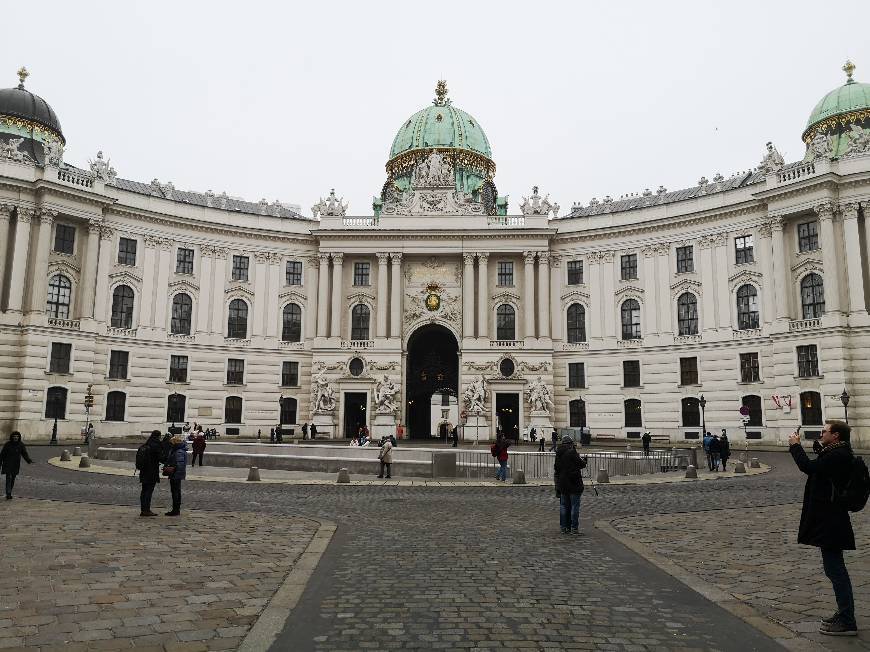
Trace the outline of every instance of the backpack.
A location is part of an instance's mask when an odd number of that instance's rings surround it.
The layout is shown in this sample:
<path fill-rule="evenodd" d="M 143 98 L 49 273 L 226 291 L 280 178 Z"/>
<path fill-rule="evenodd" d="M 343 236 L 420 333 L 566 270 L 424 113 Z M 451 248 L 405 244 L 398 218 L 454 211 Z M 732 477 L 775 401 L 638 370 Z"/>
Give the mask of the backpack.
<path fill-rule="evenodd" d="M 499 453 L 499 449 L 498 445 L 494 443 L 491 446 L 490 452 L 493 457 L 498 457 Z"/>
<path fill-rule="evenodd" d="M 143 470 L 148 465 L 149 459 L 149 447 L 147 443 L 143 443 L 137 450 L 135 460 L 135 466 L 136 470 Z"/>
<path fill-rule="evenodd" d="M 862 511 L 870 497 L 870 473 L 867 466 L 862 457 L 856 455 L 850 463 L 847 481 L 840 490 L 834 485 L 832 493 L 832 502 L 843 507 L 852 512 Z"/>

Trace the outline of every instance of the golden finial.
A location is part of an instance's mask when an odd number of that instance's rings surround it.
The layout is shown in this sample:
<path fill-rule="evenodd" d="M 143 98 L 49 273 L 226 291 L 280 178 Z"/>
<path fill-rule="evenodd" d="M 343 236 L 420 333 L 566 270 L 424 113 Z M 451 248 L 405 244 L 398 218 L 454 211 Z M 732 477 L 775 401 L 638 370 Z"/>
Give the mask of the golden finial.
<path fill-rule="evenodd" d="M 853 73 L 856 67 L 850 60 L 847 60 L 842 69 L 846 73 L 847 77 L 847 84 L 854 82 L 853 78 Z"/>
<path fill-rule="evenodd" d="M 19 88 L 23 88 L 25 80 L 30 74 L 27 70 L 23 65 L 17 72 L 20 81 Z"/>
<path fill-rule="evenodd" d="M 446 99 L 448 91 L 446 81 L 444 80 L 438 80 L 436 84 L 436 90 L 435 88 L 436 98 L 434 104 L 438 106 L 442 106 L 447 103 L 447 99 Z"/>

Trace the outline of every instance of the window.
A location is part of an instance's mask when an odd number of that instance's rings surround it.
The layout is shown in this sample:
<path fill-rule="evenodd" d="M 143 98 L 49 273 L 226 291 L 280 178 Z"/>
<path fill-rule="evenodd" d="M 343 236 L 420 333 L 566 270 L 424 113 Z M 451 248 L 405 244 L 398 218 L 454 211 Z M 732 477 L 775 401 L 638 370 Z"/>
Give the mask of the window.
<path fill-rule="evenodd" d="M 801 421 L 802 425 L 823 425 L 821 396 L 818 392 L 810 391 L 800 393 L 801 413 Z"/>
<path fill-rule="evenodd" d="M 694 271 L 693 252 L 693 246 L 687 246 L 677 247 L 676 251 L 677 257 L 677 273 L 686 273 Z"/>
<path fill-rule="evenodd" d="M 186 383 L 188 380 L 188 356 L 182 355 L 171 355 L 170 359 L 169 376 L 169 381 L 175 383 Z"/>
<path fill-rule="evenodd" d="M 815 250 L 819 249 L 818 240 L 817 222 L 813 221 L 811 222 L 803 223 L 798 225 L 799 252 L 803 252 Z"/>
<path fill-rule="evenodd" d="M 685 292 L 678 297 L 678 332 L 679 336 L 694 335 L 698 334 L 698 323 L 697 298 L 692 292 Z"/>
<path fill-rule="evenodd" d="M 128 286 L 124 285 L 120 285 L 113 290 L 113 295 L 111 319 L 111 327 L 128 329 L 132 328 L 133 318 L 134 294 L 132 289 Z"/>
<path fill-rule="evenodd" d="M 364 304 L 358 304 L 352 309 L 351 320 L 351 340 L 369 340 L 370 315 L 370 310 L 368 306 Z"/>
<path fill-rule="evenodd" d="M 193 274 L 194 250 L 186 248 L 179 248 L 177 251 L 177 256 L 176 273 L 181 274 Z"/>
<path fill-rule="evenodd" d="M 136 266 L 137 244 L 137 240 L 129 238 L 121 237 L 119 240 L 118 254 L 117 263 L 123 265 Z"/>
<path fill-rule="evenodd" d="M 737 304 L 738 330 L 759 329 L 759 319 L 757 293 L 756 287 L 746 284 L 739 287 L 737 291 Z"/>
<path fill-rule="evenodd" d="M 637 267 L 637 254 L 621 255 L 621 280 L 634 280 L 638 278 Z"/>
<path fill-rule="evenodd" d="M 586 407 L 585 402 L 581 399 L 574 399 L 569 402 L 569 427 L 578 427 L 582 428 L 586 427 Z"/>
<path fill-rule="evenodd" d="M 281 386 L 289 387 L 298 386 L 299 384 L 299 363 L 294 361 L 284 361 L 282 365 Z"/>
<path fill-rule="evenodd" d="M 302 324 L 301 315 L 302 314 L 300 306 L 294 303 L 290 303 L 285 306 L 283 310 L 282 325 L 282 341 L 293 342 L 299 342 L 301 339 L 301 328 Z"/>
<path fill-rule="evenodd" d="M 119 391 L 109 391 L 106 398 L 105 421 L 125 421 L 126 393 Z"/>
<path fill-rule="evenodd" d="M 224 422 L 231 424 L 238 424 L 242 423 L 242 397 L 227 397 L 225 400 L 225 407 Z"/>
<path fill-rule="evenodd" d="M 192 300 L 187 293 L 179 293 L 174 296 L 172 306 L 171 333 L 176 334 L 191 335 Z"/>
<path fill-rule="evenodd" d="M 246 302 L 240 299 L 234 299 L 229 303 L 228 322 L 227 337 L 231 339 L 246 339 L 247 334 L 248 307 Z"/>
<path fill-rule="evenodd" d="M 286 266 L 286 285 L 302 285 L 302 261 L 287 261 Z"/>
<path fill-rule="evenodd" d="M 741 382 L 745 383 L 756 382 L 760 382 L 760 376 L 759 357 L 757 352 L 740 353 L 740 364 Z"/>
<path fill-rule="evenodd" d="M 585 319 L 585 310 L 584 306 L 578 303 L 574 303 L 569 306 L 567 313 L 567 340 L 569 343 L 582 342 L 586 342 Z"/>
<path fill-rule="evenodd" d="M 680 385 L 695 385 L 699 384 L 698 364 L 697 357 L 687 357 L 683 358 L 680 358 Z"/>
<path fill-rule="evenodd" d="M 572 261 L 568 261 L 567 265 L 568 279 L 568 285 L 576 285 L 583 284 L 583 260 L 574 260 Z"/>
<path fill-rule="evenodd" d="M 640 316 L 640 306 L 638 301 L 634 299 L 629 299 L 623 302 L 621 309 L 622 335 L 622 340 L 641 339 Z"/>
<path fill-rule="evenodd" d="M 59 253 L 70 254 L 74 254 L 75 232 L 75 227 L 62 224 L 57 224 L 55 234 L 54 251 Z"/>
<path fill-rule="evenodd" d="M 47 391 L 46 399 L 45 418 L 52 419 L 66 419 L 67 389 L 63 387 L 49 387 Z"/>
<path fill-rule="evenodd" d="M 640 366 L 640 362 L 636 360 L 629 360 L 627 361 L 623 361 L 623 373 L 624 377 L 623 384 L 624 387 L 641 387 Z"/>
<path fill-rule="evenodd" d="M 821 317 L 825 310 L 825 303 L 823 283 L 822 279 L 818 274 L 810 273 L 805 276 L 801 281 L 801 299 L 803 319 L 817 319 Z"/>
<path fill-rule="evenodd" d="M 513 262 L 509 261 L 499 261 L 497 264 L 497 286 L 514 286 L 513 269 Z"/>
<path fill-rule="evenodd" d="M 370 283 L 370 262 L 356 262 L 354 265 L 354 279 L 353 286 L 368 286 Z"/>
<path fill-rule="evenodd" d="M 50 279 L 48 290 L 48 296 L 46 309 L 49 318 L 60 319 L 69 319 L 71 296 L 71 283 L 69 279 L 61 274 L 57 274 Z"/>
<path fill-rule="evenodd" d="M 51 346 L 49 369 L 49 373 L 61 373 L 65 374 L 70 372 L 71 354 L 72 345 L 69 343 L 62 343 L 54 342 Z"/>
<path fill-rule="evenodd" d="M 641 401 L 638 399 L 626 399 L 624 403 L 625 423 L 625 427 L 642 427 L 642 422 Z"/>
<path fill-rule="evenodd" d="M 750 263 L 754 262 L 753 235 L 748 235 L 746 236 L 739 236 L 735 238 L 735 264 L 741 264 Z"/>
<path fill-rule="evenodd" d="M 797 347 L 798 371 L 798 376 L 802 378 L 816 377 L 820 375 L 819 372 L 817 350 L 816 345 L 803 345 Z"/>
<path fill-rule="evenodd" d="M 296 424 L 297 415 L 297 399 L 290 397 L 285 397 L 280 403 L 280 424 Z"/>
<path fill-rule="evenodd" d="M 244 382 L 244 360 L 240 359 L 228 359 L 226 383 L 228 385 L 242 385 Z"/>
<path fill-rule="evenodd" d="M 513 306 L 506 304 L 502 304 L 497 307 L 496 320 L 497 331 L 496 336 L 497 340 L 502 340 L 507 341 L 516 339 L 515 312 Z"/>
<path fill-rule="evenodd" d="M 249 281 L 249 256 L 233 255 L 231 278 L 235 281 Z"/>
<path fill-rule="evenodd" d="M 741 402 L 743 406 L 749 409 L 748 421 L 746 423 L 747 426 L 763 426 L 762 403 L 761 396 L 753 395 L 742 396 Z"/>
<path fill-rule="evenodd" d="M 568 363 L 568 387 L 573 389 L 576 388 L 585 388 L 585 367 L 584 363 Z"/>
<path fill-rule="evenodd" d="M 185 421 L 186 405 L 186 398 L 183 394 L 173 393 L 167 397 L 167 422 L 171 422 L 173 423 Z"/>
<path fill-rule="evenodd" d="M 129 356 L 129 351 L 123 351 L 113 350 L 110 353 L 108 379 L 124 380 L 128 378 Z"/>
<path fill-rule="evenodd" d="M 699 399 L 694 397 L 688 397 L 681 400 L 681 405 L 682 425 L 685 427 L 696 427 L 701 426 L 701 419 Z"/>

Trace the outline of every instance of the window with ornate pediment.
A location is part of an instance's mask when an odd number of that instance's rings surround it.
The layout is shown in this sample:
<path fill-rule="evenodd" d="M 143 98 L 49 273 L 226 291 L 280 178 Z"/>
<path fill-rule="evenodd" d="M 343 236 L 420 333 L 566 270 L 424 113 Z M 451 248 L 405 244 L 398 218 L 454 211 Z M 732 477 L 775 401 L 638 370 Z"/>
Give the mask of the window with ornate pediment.
<path fill-rule="evenodd" d="M 128 285 L 118 285 L 113 292 L 111 320 L 111 327 L 116 328 L 131 329 L 133 324 L 134 292 Z"/>
<path fill-rule="evenodd" d="M 49 283 L 46 310 L 49 318 L 62 319 L 68 319 L 70 311 L 72 285 L 69 279 L 65 276 L 61 274 L 56 274 L 51 279 Z"/>
<path fill-rule="evenodd" d="M 621 310 L 622 340 L 641 339 L 640 309 L 640 305 L 638 301 L 634 299 L 628 299 L 622 303 Z"/>
<path fill-rule="evenodd" d="M 569 306 L 567 313 L 567 341 L 570 343 L 586 342 L 585 315 L 585 309 L 583 305 L 579 303 L 574 303 Z"/>
<path fill-rule="evenodd" d="M 816 319 L 821 318 L 825 310 L 825 302 L 823 282 L 821 275 L 810 273 L 803 277 L 800 284 L 802 311 L 803 319 Z"/>
<path fill-rule="evenodd" d="M 679 336 L 694 335 L 698 334 L 698 321 L 697 298 L 692 292 L 684 292 L 678 298 L 678 332 Z"/>
<path fill-rule="evenodd" d="M 368 306 L 364 304 L 356 304 L 351 311 L 351 340 L 362 341 L 369 339 L 370 325 L 370 310 Z"/>
<path fill-rule="evenodd" d="M 299 342 L 301 339 L 302 315 L 301 307 L 297 304 L 293 303 L 289 303 L 283 308 L 282 323 L 282 341 L 293 342 Z"/>
<path fill-rule="evenodd" d="M 174 296 L 172 306 L 171 334 L 176 334 L 191 335 L 192 308 L 192 299 L 187 293 L 179 293 Z"/>
<path fill-rule="evenodd" d="M 516 327 L 515 310 L 513 306 L 509 304 L 500 304 L 496 311 L 496 340 L 508 341 L 516 339 Z"/>
<path fill-rule="evenodd" d="M 248 305 L 243 299 L 235 299 L 230 302 L 228 310 L 228 315 L 227 338 L 232 339 L 247 339 Z"/>
<path fill-rule="evenodd" d="M 758 306 L 757 290 L 752 284 L 744 284 L 739 287 L 736 294 L 737 304 L 738 330 L 758 329 L 760 324 Z"/>

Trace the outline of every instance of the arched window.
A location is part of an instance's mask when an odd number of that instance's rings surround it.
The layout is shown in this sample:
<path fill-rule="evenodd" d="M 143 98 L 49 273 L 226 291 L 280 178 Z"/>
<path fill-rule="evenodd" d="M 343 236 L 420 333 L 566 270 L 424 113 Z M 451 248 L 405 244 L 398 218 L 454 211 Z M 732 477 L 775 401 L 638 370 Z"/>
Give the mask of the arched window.
<path fill-rule="evenodd" d="M 290 303 L 285 306 L 283 310 L 282 325 L 282 340 L 289 342 L 299 342 L 301 339 L 301 329 L 302 321 L 301 316 L 302 312 L 300 306 L 294 303 Z"/>
<path fill-rule="evenodd" d="M 759 319 L 757 290 L 753 285 L 745 284 L 738 288 L 737 293 L 737 306 L 738 330 L 759 329 Z"/>
<path fill-rule="evenodd" d="M 65 275 L 57 274 L 50 279 L 48 290 L 48 296 L 46 309 L 49 318 L 62 319 L 69 319 L 71 299 L 71 282 Z"/>
<path fill-rule="evenodd" d="M 761 396 L 753 395 L 742 396 L 741 402 L 743 407 L 745 407 L 749 409 L 748 421 L 746 423 L 747 426 L 763 426 L 762 401 Z"/>
<path fill-rule="evenodd" d="M 121 328 L 128 329 L 132 328 L 133 320 L 134 292 L 128 285 L 120 285 L 114 289 L 113 295 L 111 321 L 111 326 L 115 328 Z"/>
<path fill-rule="evenodd" d="M 247 339 L 248 305 L 244 300 L 238 299 L 234 299 L 229 303 L 228 320 L 227 337 L 233 339 Z"/>
<path fill-rule="evenodd" d="M 63 387 L 49 387 L 47 391 L 46 400 L 45 417 L 49 419 L 66 419 L 67 389 Z"/>
<path fill-rule="evenodd" d="M 516 340 L 516 326 L 515 311 L 514 307 L 509 304 L 502 304 L 498 306 L 496 314 L 496 336 L 497 340 Z"/>
<path fill-rule="evenodd" d="M 816 319 L 821 318 L 825 310 L 825 303 L 823 281 L 819 274 L 811 273 L 805 276 L 801 281 L 801 298 L 803 319 Z"/>
<path fill-rule="evenodd" d="M 191 335 L 192 299 L 187 293 L 179 293 L 173 298 L 172 309 L 171 334 L 176 334 Z"/>
<path fill-rule="evenodd" d="M 818 392 L 810 391 L 800 393 L 801 413 L 801 424 L 807 426 L 819 426 L 823 425 L 821 396 Z"/>
<path fill-rule="evenodd" d="M 225 399 L 225 407 L 224 422 L 228 424 L 242 424 L 242 398 L 240 397 L 232 396 Z"/>
<path fill-rule="evenodd" d="M 678 333 L 680 336 L 687 335 L 696 335 L 698 331 L 697 297 L 692 292 L 685 292 L 678 297 Z"/>
<path fill-rule="evenodd" d="M 574 399 L 569 402 L 569 427 L 576 427 L 581 428 L 586 427 L 586 403 L 581 399 Z"/>
<path fill-rule="evenodd" d="M 125 421 L 126 393 L 119 391 L 109 391 L 106 397 L 106 402 L 105 421 Z"/>
<path fill-rule="evenodd" d="M 682 425 L 685 427 L 697 427 L 701 426 L 701 419 L 699 399 L 694 397 L 686 397 L 681 400 Z"/>
<path fill-rule="evenodd" d="M 622 303 L 621 310 L 622 336 L 622 340 L 641 339 L 640 314 L 640 306 L 638 301 L 634 299 L 628 299 Z"/>
<path fill-rule="evenodd" d="M 638 399 L 626 399 L 624 402 L 625 424 L 626 427 L 642 427 L 642 420 L 641 401 Z"/>
<path fill-rule="evenodd" d="M 351 317 L 351 340 L 368 340 L 370 328 L 370 310 L 368 306 L 364 304 L 358 304 L 353 307 Z"/>
<path fill-rule="evenodd" d="M 569 306 L 567 313 L 567 340 L 569 343 L 586 341 L 585 319 L 585 310 L 584 306 L 578 303 L 574 303 Z"/>
<path fill-rule="evenodd" d="M 169 395 L 167 401 L 167 422 L 176 423 L 185 421 L 186 396 L 182 394 L 174 393 Z"/>
<path fill-rule="evenodd" d="M 297 399 L 290 397 L 285 397 L 280 403 L 280 422 L 282 425 L 287 424 L 295 424 L 297 417 Z"/>

